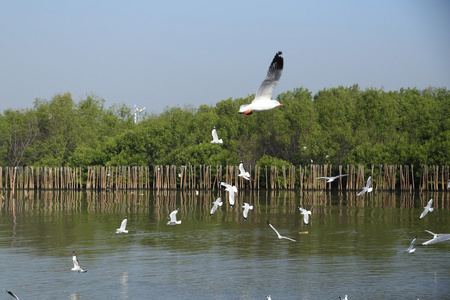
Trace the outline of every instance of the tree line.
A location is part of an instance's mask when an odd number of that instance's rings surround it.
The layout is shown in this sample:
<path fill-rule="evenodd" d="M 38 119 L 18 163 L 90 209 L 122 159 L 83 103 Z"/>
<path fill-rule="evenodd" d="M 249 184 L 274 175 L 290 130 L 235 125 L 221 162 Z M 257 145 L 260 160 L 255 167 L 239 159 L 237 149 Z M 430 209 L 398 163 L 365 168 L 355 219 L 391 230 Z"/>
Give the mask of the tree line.
<path fill-rule="evenodd" d="M 429 88 L 422 90 L 408 88 L 397 91 L 386 91 L 372 88 L 361 90 L 358 85 L 324 89 L 314 95 L 305 88 L 299 88 L 279 94 L 277 98 L 285 107 L 246 116 L 237 113 L 241 104 L 250 103 L 254 95 L 243 98 L 223 100 L 212 106 L 204 105 L 197 107 L 168 107 L 160 114 L 146 115 L 145 119 L 135 125 L 133 111 L 124 104 L 105 107 L 105 100 L 91 94 L 76 103 L 70 93 L 57 94 L 50 100 L 36 99 L 33 108 L 23 109 L 7 109 L 0 114 L 0 166 L 65 166 L 76 167 L 99 166 L 193 165 L 237 165 L 241 160 L 248 165 L 290 165 L 321 164 L 346 165 L 412 164 L 418 166 L 427 164 L 450 165 L 450 92 L 445 88 Z M 214 125 L 223 144 L 211 144 Z"/>

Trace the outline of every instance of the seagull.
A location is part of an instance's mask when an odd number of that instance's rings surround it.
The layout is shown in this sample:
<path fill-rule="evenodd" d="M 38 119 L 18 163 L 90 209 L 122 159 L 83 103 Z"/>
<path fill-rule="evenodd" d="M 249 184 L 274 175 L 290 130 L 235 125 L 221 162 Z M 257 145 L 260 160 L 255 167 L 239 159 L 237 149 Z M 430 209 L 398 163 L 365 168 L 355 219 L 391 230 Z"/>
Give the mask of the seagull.
<path fill-rule="evenodd" d="M 239 165 L 239 170 L 241 172 L 237 175 L 240 177 L 242 177 L 247 180 L 250 180 L 250 176 L 249 172 L 246 172 L 244 168 L 243 162 L 241 161 Z"/>
<path fill-rule="evenodd" d="M 295 242 L 297 241 L 288 237 L 283 236 L 282 237 L 279 233 L 270 222 L 266 220 L 267 224 L 274 230 L 278 237 L 278 239 L 285 239 Z"/>
<path fill-rule="evenodd" d="M 302 215 L 303 213 L 303 220 L 305 225 L 308 225 L 309 223 L 309 215 L 311 215 L 311 211 L 313 207 L 312 205 L 310 210 L 307 210 L 301 207 L 298 207 L 301 213 Z"/>
<path fill-rule="evenodd" d="M 407 253 L 414 253 L 416 249 L 414 248 L 415 242 L 417 238 L 417 235 L 411 242 L 409 246 L 406 250 L 403 250 L 397 253 L 409 252 Z"/>
<path fill-rule="evenodd" d="M 18 300 L 19 300 L 18 296 L 15 295 L 15 294 L 8 290 L 6 290 L 7 293 Z"/>
<path fill-rule="evenodd" d="M 216 199 L 217 200 L 213 202 L 213 206 L 211 210 L 210 215 L 211 215 L 217 210 L 218 206 L 222 206 L 223 204 L 222 199 L 221 201 L 221 197 L 220 197 Z"/>
<path fill-rule="evenodd" d="M 370 175 L 368 179 L 365 187 L 363 187 L 363 190 L 356 195 L 358 196 L 362 195 L 367 192 L 368 192 L 368 193 L 372 191 L 373 189 L 374 188 L 370 187 L 371 181 L 371 177 Z"/>
<path fill-rule="evenodd" d="M 116 233 L 128 233 L 128 230 L 125 230 L 127 223 L 127 215 L 123 220 L 121 224 L 120 228 L 116 229 Z"/>
<path fill-rule="evenodd" d="M 348 300 L 348 296 L 346 294 L 344 298 L 341 298 L 339 295 L 339 299 L 344 300 Z"/>
<path fill-rule="evenodd" d="M 253 206 L 248 204 L 249 203 L 244 203 L 244 206 L 241 207 L 244 208 L 243 215 L 245 220 L 246 220 L 248 216 L 248 212 L 249 210 L 253 210 Z"/>
<path fill-rule="evenodd" d="M 426 230 L 425 231 L 433 235 L 433 237 L 432 239 L 420 244 L 421 245 L 423 246 L 432 244 L 445 241 L 450 239 L 450 234 L 436 234 L 430 231 Z"/>
<path fill-rule="evenodd" d="M 266 300 L 271 300 L 271 296 L 269 294 L 267 297 L 266 295 Z"/>
<path fill-rule="evenodd" d="M 181 224 L 181 220 L 178 220 L 177 222 L 176 215 L 178 213 L 179 209 L 175 209 L 177 210 L 172 211 L 169 216 L 170 217 L 170 221 L 168 221 L 167 225 L 170 225 Z"/>
<path fill-rule="evenodd" d="M 276 53 L 270 66 L 267 74 L 265 79 L 260 86 L 257 92 L 253 101 L 249 104 L 245 104 L 240 106 L 238 113 L 247 115 L 251 114 L 255 112 L 263 111 L 272 109 L 278 106 L 284 106 L 279 101 L 271 99 L 273 91 L 277 84 L 281 76 L 283 68 L 283 61 L 282 52 L 280 51 Z"/>
<path fill-rule="evenodd" d="M 420 219 L 422 219 L 428 212 L 429 211 L 431 212 L 435 209 L 431 207 L 432 203 L 433 203 L 433 199 L 430 199 L 427 204 L 424 208 L 424 210 L 421 214 L 419 218 Z"/>
<path fill-rule="evenodd" d="M 74 250 L 72 256 L 74 267 L 70 270 L 75 271 L 77 271 L 79 273 L 84 273 L 88 271 L 81 268 L 76 254 Z"/>
<path fill-rule="evenodd" d="M 318 179 L 326 179 L 328 183 L 332 182 L 338 178 L 343 177 L 350 175 L 351 174 L 342 174 L 344 175 L 339 175 L 332 177 L 321 177 L 313 178 L 317 180 Z"/>
<path fill-rule="evenodd" d="M 216 129 L 215 125 L 212 131 L 213 141 L 209 142 L 211 143 L 215 143 L 222 144 L 223 142 L 223 140 L 222 139 L 218 139 L 218 135 Z"/>
<path fill-rule="evenodd" d="M 237 187 L 224 182 L 220 182 L 220 184 L 226 188 L 225 190 L 229 192 L 229 202 L 230 206 L 234 206 L 235 202 L 235 193 L 238 193 Z"/>

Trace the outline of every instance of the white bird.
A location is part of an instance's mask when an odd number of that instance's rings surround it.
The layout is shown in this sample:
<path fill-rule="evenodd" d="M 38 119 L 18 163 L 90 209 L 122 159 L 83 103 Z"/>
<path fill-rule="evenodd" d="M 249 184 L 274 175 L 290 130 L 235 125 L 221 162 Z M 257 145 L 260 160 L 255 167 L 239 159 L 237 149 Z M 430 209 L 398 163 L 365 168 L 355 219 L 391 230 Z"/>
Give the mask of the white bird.
<path fill-rule="evenodd" d="M 450 239 L 450 234 L 436 234 L 430 231 L 426 230 L 425 231 L 433 235 L 433 237 L 432 239 L 420 244 L 420 245 L 424 245 L 423 246 L 432 244 L 445 241 Z"/>
<path fill-rule="evenodd" d="M 73 251 L 72 258 L 74 266 L 71 270 L 73 271 L 77 271 L 79 273 L 84 273 L 88 271 L 81 268 L 76 254 L 75 251 Z"/>
<path fill-rule="evenodd" d="M 15 294 L 8 290 L 6 290 L 7 293 L 18 300 L 19 300 L 18 296 L 15 295 Z"/>
<path fill-rule="evenodd" d="M 128 230 L 125 229 L 127 224 L 127 216 L 126 216 L 121 223 L 121 224 L 120 228 L 116 229 L 116 233 L 128 233 Z"/>
<path fill-rule="evenodd" d="M 266 300 L 271 300 L 271 296 L 269 294 L 267 297 L 266 295 Z"/>
<path fill-rule="evenodd" d="M 427 204 L 424 208 L 424 210 L 421 214 L 419 218 L 420 219 L 422 219 L 428 212 L 429 210 L 429 212 L 433 212 L 434 208 L 431 207 L 432 203 L 433 203 L 433 199 L 430 199 Z"/>
<path fill-rule="evenodd" d="M 226 188 L 225 190 L 229 192 L 229 202 L 230 206 L 234 206 L 235 204 L 235 193 L 238 193 L 237 187 L 224 182 L 220 182 L 220 184 Z"/>
<path fill-rule="evenodd" d="M 222 139 L 218 139 L 218 135 L 216 129 L 216 127 L 214 127 L 212 131 L 213 142 L 212 140 L 210 143 L 217 143 L 222 144 L 223 142 L 223 140 Z"/>
<path fill-rule="evenodd" d="M 241 161 L 239 165 L 239 170 L 241 172 L 237 175 L 240 177 L 242 177 L 247 180 L 250 180 L 250 176 L 249 172 L 246 172 L 244 168 L 243 162 Z"/>
<path fill-rule="evenodd" d="M 417 235 L 411 242 L 409 246 L 406 250 L 403 250 L 397 253 L 409 252 L 407 253 L 414 253 L 416 249 L 414 247 L 417 237 Z"/>
<path fill-rule="evenodd" d="M 292 239 L 291 238 L 280 235 L 279 233 L 270 222 L 266 220 L 267 224 L 274 230 L 278 237 L 278 239 L 286 239 L 291 241 L 296 242 L 296 240 Z"/>
<path fill-rule="evenodd" d="M 244 206 L 241 207 L 244 208 L 243 213 L 244 219 L 247 219 L 248 215 L 248 211 L 251 210 L 253 210 L 253 206 L 248 204 L 249 203 L 244 203 Z"/>
<path fill-rule="evenodd" d="M 370 187 L 371 183 L 371 176 L 369 176 L 368 181 L 367 179 L 366 186 L 362 188 L 364 189 L 356 195 L 358 196 L 362 195 L 367 192 L 368 192 L 368 193 L 372 191 L 373 189 L 374 188 Z"/>
<path fill-rule="evenodd" d="M 301 207 L 298 207 L 301 213 L 302 215 L 303 213 L 303 220 L 305 225 L 308 225 L 309 223 L 309 215 L 311 215 L 312 206 L 310 210 L 307 210 Z"/>
<path fill-rule="evenodd" d="M 332 182 L 338 178 L 343 177 L 350 175 L 351 174 L 342 174 L 344 175 L 339 175 L 331 177 L 321 177 L 313 178 L 317 180 L 318 179 L 326 179 L 328 183 L 331 182 Z"/>
<path fill-rule="evenodd" d="M 279 101 L 271 99 L 273 91 L 277 84 L 281 76 L 284 62 L 283 61 L 282 52 L 280 51 L 276 53 L 270 66 L 267 74 L 265 79 L 260 86 L 257 92 L 253 101 L 249 104 L 245 104 L 240 106 L 238 113 L 248 115 L 254 112 L 263 111 L 272 109 L 278 106 L 284 106 Z"/>
<path fill-rule="evenodd" d="M 348 296 L 346 294 L 344 298 L 341 298 L 339 295 L 339 299 L 344 300 L 348 300 Z"/>
<path fill-rule="evenodd" d="M 168 221 L 167 225 L 170 225 L 181 224 L 182 221 L 180 220 L 177 221 L 176 214 L 178 213 L 179 209 L 175 209 L 177 210 L 172 211 L 169 216 L 170 217 L 170 221 Z"/>
<path fill-rule="evenodd" d="M 221 199 L 221 197 L 217 198 L 213 203 L 213 206 L 210 212 L 210 216 L 211 215 L 216 211 L 218 207 L 223 205 L 223 203 Z"/>

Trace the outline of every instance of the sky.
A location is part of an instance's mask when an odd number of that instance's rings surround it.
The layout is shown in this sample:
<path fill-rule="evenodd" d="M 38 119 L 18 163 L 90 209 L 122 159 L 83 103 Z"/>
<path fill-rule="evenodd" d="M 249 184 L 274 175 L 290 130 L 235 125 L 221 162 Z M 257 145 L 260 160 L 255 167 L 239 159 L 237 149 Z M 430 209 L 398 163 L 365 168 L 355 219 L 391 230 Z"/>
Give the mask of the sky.
<path fill-rule="evenodd" d="M 158 114 L 171 107 L 198 107 L 204 104 L 213 106 L 224 99 L 246 97 L 256 92 L 263 79 L 276 52 L 283 51 L 284 70 L 274 95 L 302 87 L 314 94 L 323 89 L 358 84 L 361 89 L 374 88 L 390 91 L 405 88 L 450 87 L 450 1 L 387 0 L 373 1 L 267 1 L 263 0 L 191 1 L 166 0 L 162 1 L 70 0 L 62 1 L 0 0 L 0 112 L 9 109 L 32 109 L 35 98 L 51 100 L 57 94 L 70 92 L 75 103 L 91 95 L 104 99 L 106 108 L 114 104 L 145 107 L 148 114 Z"/>

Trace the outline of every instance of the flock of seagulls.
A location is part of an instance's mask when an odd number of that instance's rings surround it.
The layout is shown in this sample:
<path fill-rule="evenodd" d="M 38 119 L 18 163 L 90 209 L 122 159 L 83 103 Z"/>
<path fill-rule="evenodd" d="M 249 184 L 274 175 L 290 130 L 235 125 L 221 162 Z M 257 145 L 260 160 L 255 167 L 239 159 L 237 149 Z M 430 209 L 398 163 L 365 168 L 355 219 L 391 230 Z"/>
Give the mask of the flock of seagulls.
<path fill-rule="evenodd" d="M 425 246 L 436 243 L 445 241 L 450 239 L 450 234 L 436 234 L 428 230 L 424 230 L 434 236 L 433 237 L 433 238 L 424 242 L 418 245 L 422 246 Z M 425 217 L 426 216 L 428 212 L 432 212 L 435 208 L 431 207 L 433 203 L 433 199 L 430 199 L 425 207 L 419 218 L 419 220 Z M 411 242 L 409 246 L 406 250 L 400 251 L 399 253 L 407 252 L 408 253 L 414 253 L 416 249 L 414 248 L 417 237 L 417 235 Z"/>
<path fill-rule="evenodd" d="M 436 243 L 445 241 L 450 239 L 450 234 L 436 234 L 430 231 L 424 230 L 434 236 L 433 238 L 419 245 L 424 246 Z M 433 212 L 434 208 L 432 207 L 433 199 L 430 199 L 419 217 L 419 220 L 424 218 L 429 212 Z M 363 188 L 356 196 L 360 196 L 367 192 L 368 193 L 372 192 L 373 188 L 371 186 L 371 181 L 372 179 L 370 175 L 367 180 L 366 184 Z M 417 239 L 417 235 L 411 242 L 408 248 L 397 253 L 403 253 L 405 252 L 410 253 L 414 253 L 416 249 L 414 247 Z M 332 182 L 338 178 L 348 176 L 351 174 L 342 174 L 344 175 L 339 175 L 331 177 L 318 177 L 314 179 L 321 180 L 327 180 L 327 182 Z M 308 223 L 308 216 L 312 213 L 300 207 L 298 208 L 304 216 L 304 222 L 306 226 Z"/>
<path fill-rule="evenodd" d="M 240 107 L 238 113 L 248 115 L 257 112 L 264 111 L 283 106 L 279 101 L 271 99 L 273 91 L 281 78 L 284 62 L 282 52 L 278 51 L 275 55 L 270 65 L 266 76 L 256 93 L 254 100 L 249 104 L 245 104 Z M 238 191 L 236 186 L 224 182 L 220 182 L 221 186 L 225 187 L 225 191 L 229 194 L 228 200 L 231 207 L 235 206 L 235 195 Z M 444 241 L 450 239 L 450 234 L 436 234 L 430 231 L 424 230 L 434 237 L 420 245 L 428 245 Z M 80 273 L 88 272 L 81 267 L 75 251 L 72 254 L 73 266 L 72 271 L 76 271 Z M 181 224 L 182 220 L 177 220 L 178 208 L 170 213 L 167 225 L 176 225 Z M 304 224 L 308 226 L 312 208 L 308 210 L 298 207 L 303 217 Z M 242 160 L 239 164 L 239 172 L 238 176 L 250 181 L 250 174 L 245 170 Z M 336 179 L 351 175 L 350 173 L 329 177 L 317 177 L 316 180 L 325 180 L 328 184 L 336 180 Z M 371 181 L 371 175 L 367 180 L 366 184 L 357 196 L 372 192 Z M 266 220 L 267 225 L 276 233 L 278 238 L 296 242 L 296 240 L 286 236 L 282 236 L 270 222 Z M 210 215 L 214 214 L 218 208 L 224 204 L 219 196 L 213 203 L 210 213 Z M 424 218 L 427 213 L 433 211 L 432 203 L 434 199 L 430 199 L 419 218 L 420 219 Z M 213 140 L 209 143 L 218 144 L 223 144 L 223 139 L 220 140 L 215 126 L 212 131 L 212 136 Z M 127 215 L 121 223 L 120 228 L 116 229 L 116 234 L 125 233 L 129 233 L 126 229 L 127 223 Z M 247 203 L 242 206 L 244 220 L 247 219 L 249 211 L 253 210 L 253 206 Z M 414 253 L 416 249 L 414 248 L 417 237 L 417 235 L 411 242 L 408 248 L 399 252 Z M 15 294 L 6 289 L 7 293 L 18 300 L 19 299 Z M 272 300 L 269 294 L 265 299 Z M 349 300 L 346 294 L 345 297 L 340 299 Z M 306 146 L 302 148 L 306 149 Z"/>

